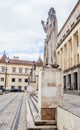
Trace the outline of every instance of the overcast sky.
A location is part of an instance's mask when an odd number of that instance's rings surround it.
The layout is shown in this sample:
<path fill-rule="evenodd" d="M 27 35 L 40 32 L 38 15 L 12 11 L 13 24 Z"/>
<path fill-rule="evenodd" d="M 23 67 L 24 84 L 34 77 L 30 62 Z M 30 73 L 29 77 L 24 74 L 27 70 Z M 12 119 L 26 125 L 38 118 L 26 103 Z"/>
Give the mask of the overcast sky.
<path fill-rule="evenodd" d="M 3 54 L 4 50 L 6 51 L 8 57 L 9 56 L 11 58 L 14 56 L 18 56 L 21 58 L 19 59 L 33 60 L 37 60 L 39 56 L 39 55 L 43 56 L 43 47 L 45 36 L 45 34 L 42 28 L 41 22 L 42 18 L 45 22 L 47 18 L 47 13 L 51 6 L 55 8 L 58 21 L 58 31 L 62 27 L 67 18 L 73 9 L 78 0 L 0 0 L 0 58 Z"/>

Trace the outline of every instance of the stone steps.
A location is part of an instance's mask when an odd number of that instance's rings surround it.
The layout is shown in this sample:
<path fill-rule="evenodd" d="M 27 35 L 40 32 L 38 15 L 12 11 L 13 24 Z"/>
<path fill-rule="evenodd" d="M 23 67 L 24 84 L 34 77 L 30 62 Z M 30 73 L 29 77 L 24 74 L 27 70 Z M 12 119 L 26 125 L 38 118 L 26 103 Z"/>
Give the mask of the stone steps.
<path fill-rule="evenodd" d="M 30 99 L 32 102 L 38 114 L 38 104 L 37 100 L 34 100 L 36 99 L 32 96 L 31 95 Z"/>
<path fill-rule="evenodd" d="M 33 95 L 32 98 L 34 98 L 38 104 L 38 97 L 35 95 Z"/>
<path fill-rule="evenodd" d="M 38 92 L 36 90 L 34 93 L 33 91 L 33 96 L 36 96 L 38 99 Z"/>
<path fill-rule="evenodd" d="M 35 125 L 38 125 L 36 126 L 41 125 L 56 125 L 56 121 L 54 120 L 37 120 L 35 121 Z"/>
<path fill-rule="evenodd" d="M 57 126 L 51 126 L 48 125 L 44 126 L 33 126 L 30 128 L 27 129 L 29 130 L 57 130 Z"/>
<path fill-rule="evenodd" d="M 35 97 L 34 94 L 32 95 L 28 95 L 28 99 L 27 97 L 28 101 L 27 105 L 28 107 L 28 114 L 27 119 L 28 117 L 27 121 L 28 119 L 27 128 L 29 130 L 57 130 L 57 128 L 56 121 L 54 120 L 41 120 L 38 113 L 38 102 L 36 101 L 39 101 L 34 98 Z"/>

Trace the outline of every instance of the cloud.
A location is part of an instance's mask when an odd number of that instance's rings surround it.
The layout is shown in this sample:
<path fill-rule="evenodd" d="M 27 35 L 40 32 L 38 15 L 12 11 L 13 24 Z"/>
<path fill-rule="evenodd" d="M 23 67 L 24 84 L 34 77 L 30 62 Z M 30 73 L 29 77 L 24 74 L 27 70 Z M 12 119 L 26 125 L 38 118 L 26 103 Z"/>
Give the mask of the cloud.
<path fill-rule="evenodd" d="M 23 17 L 27 15 L 27 16 L 31 14 L 32 10 L 31 11 L 30 5 L 20 4 L 22 5 L 18 4 L 20 5 L 16 5 L 14 8 L 14 10 L 15 14 L 20 16 L 20 14 L 22 18 Z"/>
<path fill-rule="evenodd" d="M 11 0 L 0 0 L 0 7 L 12 6 L 11 5 Z"/>
<path fill-rule="evenodd" d="M 0 55 L 2 55 L 2 51 L 4 51 L 5 49 L 9 56 L 13 57 L 17 49 L 20 58 L 28 59 L 27 58 L 34 60 L 32 59 L 38 59 L 39 55 L 43 55 L 44 44 L 45 34 L 42 28 L 41 22 L 42 18 L 45 22 L 47 18 L 47 13 L 50 7 L 54 7 L 55 8 L 58 20 L 59 31 L 60 29 L 69 15 L 75 4 L 76 4 L 77 0 L 61 0 L 60 2 L 57 0 L 18 0 L 0 0 Z"/>

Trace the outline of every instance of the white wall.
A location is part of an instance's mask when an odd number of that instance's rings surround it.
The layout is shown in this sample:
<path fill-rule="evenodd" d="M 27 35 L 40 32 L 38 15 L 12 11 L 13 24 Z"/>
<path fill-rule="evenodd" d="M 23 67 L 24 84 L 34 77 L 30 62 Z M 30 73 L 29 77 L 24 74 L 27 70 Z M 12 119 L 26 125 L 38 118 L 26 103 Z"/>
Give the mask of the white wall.
<path fill-rule="evenodd" d="M 77 116 L 72 114 L 73 113 L 71 113 L 67 111 L 62 108 L 58 107 L 57 110 L 57 122 L 58 130 L 80 130 L 80 117 Z M 79 112 L 79 114 L 80 114 L 80 113 Z"/>

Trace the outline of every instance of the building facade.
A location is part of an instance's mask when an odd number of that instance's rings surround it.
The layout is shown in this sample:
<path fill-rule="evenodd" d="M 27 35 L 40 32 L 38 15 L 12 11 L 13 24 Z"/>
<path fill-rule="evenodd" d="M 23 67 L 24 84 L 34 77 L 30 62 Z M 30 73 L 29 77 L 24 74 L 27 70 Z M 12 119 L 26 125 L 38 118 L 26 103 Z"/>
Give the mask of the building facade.
<path fill-rule="evenodd" d="M 29 76 L 31 76 L 32 67 L 33 65 L 33 61 L 28 61 L 16 59 L 10 59 L 6 57 L 5 52 L 4 55 L 1 57 L 0 62 L 0 88 L 5 88 L 10 90 L 10 89 L 12 90 L 17 88 L 18 89 L 23 90 L 27 89 L 27 86 L 31 84 L 32 80 L 29 79 L 33 79 Z M 35 89 L 37 84 L 37 80 L 36 78 L 38 75 L 39 74 L 38 71 L 40 71 L 41 67 L 42 69 L 43 64 L 42 60 L 41 62 L 37 63 L 39 62 L 35 62 L 36 66 L 35 73 L 34 77 L 35 75 L 35 83 L 34 81 L 35 85 Z"/>
<path fill-rule="evenodd" d="M 80 0 L 78 0 L 77 4 L 75 6 L 70 15 L 63 26 L 58 35 L 57 45 L 57 49 L 58 63 L 63 72 L 64 85 L 64 89 L 76 90 L 80 90 Z"/>

